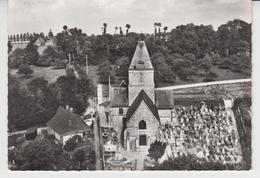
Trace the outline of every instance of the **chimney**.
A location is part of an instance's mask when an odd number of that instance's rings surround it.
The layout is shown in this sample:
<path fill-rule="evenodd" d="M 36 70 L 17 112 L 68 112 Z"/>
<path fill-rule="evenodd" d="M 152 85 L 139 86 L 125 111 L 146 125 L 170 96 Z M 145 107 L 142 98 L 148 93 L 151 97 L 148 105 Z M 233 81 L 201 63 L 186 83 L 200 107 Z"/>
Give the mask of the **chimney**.
<path fill-rule="evenodd" d="M 70 119 L 69 122 L 69 128 L 72 124 L 71 120 Z"/>
<path fill-rule="evenodd" d="M 73 107 L 70 107 L 69 110 L 69 112 L 73 113 Z"/>

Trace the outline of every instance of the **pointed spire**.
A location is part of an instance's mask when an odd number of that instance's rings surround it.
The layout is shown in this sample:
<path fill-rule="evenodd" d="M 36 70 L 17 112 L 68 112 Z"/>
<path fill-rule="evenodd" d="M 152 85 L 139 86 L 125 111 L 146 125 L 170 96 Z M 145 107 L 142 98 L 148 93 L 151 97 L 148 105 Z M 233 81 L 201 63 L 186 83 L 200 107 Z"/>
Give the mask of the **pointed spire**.
<path fill-rule="evenodd" d="M 130 65 L 129 70 L 142 69 L 140 70 L 147 69 L 145 70 L 149 69 L 153 70 L 153 68 L 149 55 L 145 42 L 146 41 L 139 40 L 135 52 Z"/>

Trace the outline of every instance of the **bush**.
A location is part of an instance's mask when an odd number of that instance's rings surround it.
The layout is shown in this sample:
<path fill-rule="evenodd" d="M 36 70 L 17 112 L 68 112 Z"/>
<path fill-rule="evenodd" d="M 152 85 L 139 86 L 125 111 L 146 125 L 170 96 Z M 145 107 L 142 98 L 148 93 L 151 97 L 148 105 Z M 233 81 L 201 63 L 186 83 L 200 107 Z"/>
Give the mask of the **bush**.
<path fill-rule="evenodd" d="M 208 78 L 217 78 L 218 76 L 215 72 L 211 71 L 207 73 L 206 76 Z"/>
<path fill-rule="evenodd" d="M 65 69 L 66 67 L 67 61 L 65 60 L 56 59 L 53 64 L 55 70 L 56 69 Z"/>
<path fill-rule="evenodd" d="M 156 161 L 160 158 L 161 158 L 165 151 L 166 145 L 166 143 L 162 143 L 162 142 L 156 140 L 155 142 L 151 144 L 149 149 L 148 152 L 149 152 L 148 156 Z"/>
<path fill-rule="evenodd" d="M 76 147 L 78 143 L 81 138 L 81 136 L 77 135 L 75 135 L 69 139 L 65 142 L 64 149 L 64 150 L 69 151 L 73 151 Z"/>
<path fill-rule="evenodd" d="M 210 78 L 205 78 L 204 77 L 203 82 L 209 82 L 216 81 L 214 79 Z"/>
<path fill-rule="evenodd" d="M 18 68 L 18 74 L 24 74 L 25 76 L 29 75 L 33 73 L 33 71 L 30 67 L 30 66 L 26 64 L 27 65 L 23 65 Z"/>
<path fill-rule="evenodd" d="M 50 58 L 40 57 L 38 61 L 36 63 L 37 66 L 47 67 L 51 65 L 51 59 Z"/>

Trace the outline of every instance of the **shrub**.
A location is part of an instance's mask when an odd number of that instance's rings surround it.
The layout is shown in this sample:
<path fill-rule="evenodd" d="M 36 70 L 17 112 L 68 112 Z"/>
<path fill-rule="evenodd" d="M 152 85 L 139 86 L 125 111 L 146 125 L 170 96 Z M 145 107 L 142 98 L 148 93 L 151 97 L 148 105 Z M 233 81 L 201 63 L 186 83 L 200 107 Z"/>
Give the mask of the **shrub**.
<path fill-rule="evenodd" d="M 23 65 L 18 68 L 18 74 L 24 74 L 25 76 L 29 75 L 33 73 L 33 71 L 30 67 L 30 66 L 26 64 L 27 65 Z"/>
<path fill-rule="evenodd" d="M 165 151 L 166 145 L 166 143 L 162 143 L 162 142 L 156 140 L 155 142 L 151 144 L 149 149 L 148 152 L 149 152 L 148 156 L 156 161 L 160 158 L 161 158 Z"/>
<path fill-rule="evenodd" d="M 51 59 L 50 58 L 40 57 L 38 61 L 36 63 L 37 66 L 47 67 L 51 65 Z"/>
<path fill-rule="evenodd" d="M 65 142 L 64 149 L 64 150 L 69 151 L 73 151 L 76 147 L 78 143 L 81 138 L 81 136 L 77 135 L 75 135 L 69 139 Z"/>

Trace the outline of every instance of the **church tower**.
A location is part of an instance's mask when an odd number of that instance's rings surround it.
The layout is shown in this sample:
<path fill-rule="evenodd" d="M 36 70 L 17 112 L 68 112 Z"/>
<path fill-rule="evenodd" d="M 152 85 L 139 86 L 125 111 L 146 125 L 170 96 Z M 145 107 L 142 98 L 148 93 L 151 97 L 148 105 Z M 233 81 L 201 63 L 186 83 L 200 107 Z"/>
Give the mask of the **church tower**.
<path fill-rule="evenodd" d="M 128 90 L 129 96 L 129 106 L 132 106 L 131 105 L 142 89 L 143 90 L 144 90 L 151 100 L 155 103 L 154 88 L 155 87 L 154 80 L 154 69 L 150 59 L 148 51 L 146 45 L 144 41 L 138 41 L 138 43 L 133 57 L 131 63 L 129 67 L 129 86 Z"/>

